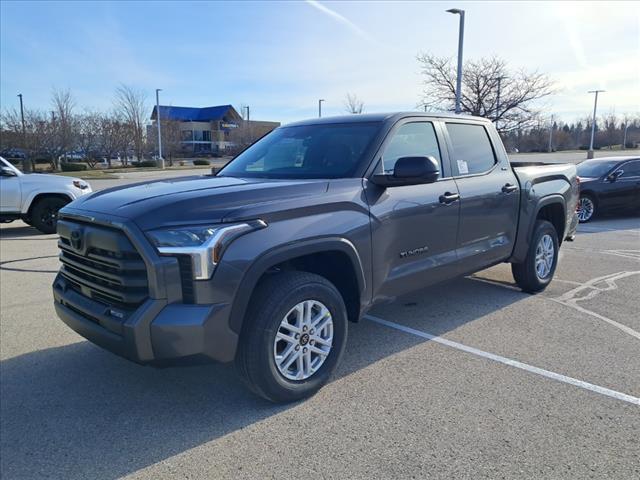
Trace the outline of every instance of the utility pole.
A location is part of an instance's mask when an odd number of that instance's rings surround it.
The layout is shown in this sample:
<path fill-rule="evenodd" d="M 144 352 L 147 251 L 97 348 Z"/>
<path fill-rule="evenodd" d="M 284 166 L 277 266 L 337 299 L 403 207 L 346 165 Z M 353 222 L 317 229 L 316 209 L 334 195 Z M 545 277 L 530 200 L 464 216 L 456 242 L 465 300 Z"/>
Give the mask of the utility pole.
<path fill-rule="evenodd" d="M 318 115 L 320 119 L 322 116 L 322 102 L 326 101 L 323 99 L 319 99 L 318 102 Z"/>
<path fill-rule="evenodd" d="M 161 169 L 165 169 L 165 163 L 162 152 L 161 126 L 160 110 L 159 99 L 159 93 L 163 89 L 156 89 L 156 118 L 158 133 L 158 152 L 160 164 Z"/>
<path fill-rule="evenodd" d="M 587 155 L 587 159 L 591 159 L 594 158 L 594 141 L 595 131 L 596 117 L 598 94 L 606 90 L 594 90 L 587 93 L 595 93 L 594 103 L 594 107 L 592 125 L 591 132 L 590 147 Z"/>
<path fill-rule="evenodd" d="M 549 135 L 548 152 L 551 153 L 552 151 L 552 140 L 553 128 L 554 120 L 554 116 L 553 114 L 551 115 L 549 131 Z"/>
<path fill-rule="evenodd" d="M 464 29 L 465 11 L 460 9 L 453 8 L 453 9 L 446 10 L 446 12 L 460 15 L 459 26 L 458 53 L 457 75 L 456 86 L 455 114 L 461 112 L 460 104 L 461 102 L 461 87 L 462 73 L 463 51 Z"/>
<path fill-rule="evenodd" d="M 500 105 L 501 83 L 502 79 L 506 77 L 500 75 L 497 79 L 497 89 L 496 104 L 495 125 L 497 131 L 498 129 L 498 125 L 500 113 L 499 111 Z"/>
<path fill-rule="evenodd" d="M 247 122 L 251 121 L 250 120 L 250 107 L 248 106 L 244 107 L 246 108 Z"/>
<path fill-rule="evenodd" d="M 25 157 L 22 163 L 23 165 L 23 170 L 25 173 L 29 173 L 32 171 L 32 167 L 30 159 L 26 158 L 28 157 L 26 150 L 26 130 L 24 116 L 23 100 L 23 96 L 20 92 L 18 95 L 20 103 L 21 122 L 22 132 L 22 144 L 25 156 Z"/>

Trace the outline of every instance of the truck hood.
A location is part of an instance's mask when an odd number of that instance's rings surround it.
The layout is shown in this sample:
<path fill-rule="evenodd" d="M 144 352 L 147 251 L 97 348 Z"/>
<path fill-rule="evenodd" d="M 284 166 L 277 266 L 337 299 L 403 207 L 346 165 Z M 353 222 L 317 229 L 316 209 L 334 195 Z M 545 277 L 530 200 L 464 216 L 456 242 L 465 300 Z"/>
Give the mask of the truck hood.
<path fill-rule="evenodd" d="M 143 230 L 168 226 L 224 222 L 266 217 L 286 209 L 299 208 L 318 201 L 318 197 L 327 191 L 328 180 L 276 180 L 257 178 L 246 178 L 197 176 L 170 179 L 129 185 L 103 190 L 82 198 L 63 210 L 62 213 L 99 213 L 133 220 Z"/>
<path fill-rule="evenodd" d="M 77 178 L 58 175 L 50 174 L 30 173 L 32 174 L 24 174 L 19 177 L 22 185 L 35 186 L 43 188 L 50 187 L 58 187 L 73 186 L 74 181 L 81 180 Z"/>

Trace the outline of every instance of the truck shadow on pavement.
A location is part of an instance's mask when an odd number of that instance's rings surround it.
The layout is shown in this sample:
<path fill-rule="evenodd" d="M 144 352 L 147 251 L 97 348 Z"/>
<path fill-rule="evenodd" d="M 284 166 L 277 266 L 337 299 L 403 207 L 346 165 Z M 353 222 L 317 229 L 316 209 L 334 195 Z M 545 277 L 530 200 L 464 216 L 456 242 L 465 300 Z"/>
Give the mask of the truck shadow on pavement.
<path fill-rule="evenodd" d="M 29 353 L 2 361 L 0 386 L 2 435 L 0 447 L 2 451 L 1 469 L 5 478 L 118 478 L 268 418 L 314 407 L 313 402 L 330 401 L 330 386 L 305 404 L 275 405 L 258 398 L 245 389 L 229 364 L 160 369 L 139 366 L 106 352 L 86 341 L 81 342 Z M 395 322 L 411 318 L 414 326 L 435 334 L 444 333 L 525 298 L 525 294 L 466 279 L 459 279 L 453 282 L 416 293 L 391 305 L 381 307 L 373 312 Z M 386 329 L 364 319 L 360 324 L 350 324 L 349 340 L 344 359 L 334 380 L 345 377 L 394 354 L 423 343 L 427 340 Z M 443 310 L 453 307 L 455 312 L 443 316 Z M 475 299 L 474 308 L 464 308 Z"/>
<path fill-rule="evenodd" d="M 53 236 L 44 234 L 33 227 L 26 225 L 21 222 L 22 226 L 13 226 L 0 228 L 0 240 L 19 240 L 24 238 L 30 240 L 51 240 Z M 40 238 L 34 238 L 36 237 L 42 237 Z"/>

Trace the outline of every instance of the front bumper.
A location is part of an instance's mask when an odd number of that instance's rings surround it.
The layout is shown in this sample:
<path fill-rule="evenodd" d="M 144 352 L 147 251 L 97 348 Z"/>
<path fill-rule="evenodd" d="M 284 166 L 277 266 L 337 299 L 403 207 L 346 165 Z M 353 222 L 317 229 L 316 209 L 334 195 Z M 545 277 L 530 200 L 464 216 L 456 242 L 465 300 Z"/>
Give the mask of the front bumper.
<path fill-rule="evenodd" d="M 180 272 L 177 259 L 159 256 L 146 240 L 143 233 L 133 224 L 127 221 L 117 222 L 114 218 L 102 219 L 97 216 L 89 217 L 73 214 L 68 209 L 61 214 L 58 230 L 62 238 L 68 234 L 69 230 L 80 229 L 88 245 L 83 248 L 100 248 L 114 250 L 123 245 L 134 248 L 143 260 L 146 267 L 148 282 L 148 296 L 140 303 L 127 309 L 116 305 L 111 305 L 102 298 L 95 299 L 86 287 L 79 288 L 77 281 L 81 272 L 76 271 L 71 280 L 64 264 L 53 283 L 54 304 L 57 315 L 69 327 L 90 341 L 114 353 L 141 364 L 170 363 L 187 358 L 223 362 L 234 360 L 239 335 L 229 327 L 230 306 L 231 302 L 219 296 L 197 303 L 186 303 L 181 292 Z M 74 258 L 76 267 L 82 260 L 83 252 L 79 251 Z M 128 240 L 119 239 L 123 232 Z M 113 231 L 122 232 L 116 235 Z"/>
<path fill-rule="evenodd" d="M 229 306 L 225 304 L 197 305 L 179 304 L 168 304 L 162 300 L 148 299 L 124 321 L 110 315 L 107 307 L 83 296 L 68 286 L 65 278 L 58 274 L 53 285 L 54 304 L 57 315 L 70 328 L 88 340 L 112 352 L 135 362 L 144 364 L 168 362 L 189 357 L 222 362 L 232 361 L 235 355 L 239 336 L 228 327 Z"/>

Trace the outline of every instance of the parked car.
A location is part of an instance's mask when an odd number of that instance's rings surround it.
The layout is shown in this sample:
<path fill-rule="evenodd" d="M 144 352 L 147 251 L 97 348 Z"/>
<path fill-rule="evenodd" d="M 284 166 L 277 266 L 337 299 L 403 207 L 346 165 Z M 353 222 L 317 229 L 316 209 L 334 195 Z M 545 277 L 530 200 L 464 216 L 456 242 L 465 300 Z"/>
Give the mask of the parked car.
<path fill-rule="evenodd" d="M 16 148 L 9 148 L 0 152 L 0 155 L 6 158 L 17 159 L 21 159 L 21 160 L 26 158 L 26 154 L 24 150 Z"/>
<path fill-rule="evenodd" d="M 92 191 L 90 185 L 81 179 L 47 174 L 24 174 L 0 156 L 0 222 L 7 223 L 17 219 L 21 219 L 45 234 L 55 233 L 58 213 L 59 209 L 74 200 Z"/>
<path fill-rule="evenodd" d="M 577 166 L 580 183 L 580 197 L 578 211 L 579 222 L 588 222 L 600 213 L 611 212 L 640 212 L 640 157 L 603 157 L 584 161 Z"/>
<path fill-rule="evenodd" d="M 502 262 L 510 262 L 516 282 L 525 292 L 541 292 L 553 278 L 562 241 L 573 237 L 577 224 L 578 185 L 575 165 L 512 167 L 492 122 L 481 118 L 436 114 L 402 113 L 315 119 L 278 128 L 251 146 L 215 175 L 172 179 L 110 189 L 80 200 L 62 209 L 58 226 L 61 268 L 52 286 L 56 313 L 68 326 L 96 344 L 141 364 L 155 364 L 190 359 L 235 361 L 242 378 L 254 392 L 274 402 L 294 401 L 311 395 L 327 381 L 341 359 L 346 344 L 348 320 L 355 322 L 373 305 L 444 280 L 474 272 Z"/>

